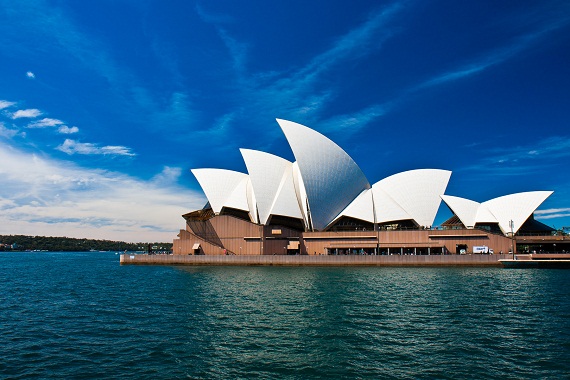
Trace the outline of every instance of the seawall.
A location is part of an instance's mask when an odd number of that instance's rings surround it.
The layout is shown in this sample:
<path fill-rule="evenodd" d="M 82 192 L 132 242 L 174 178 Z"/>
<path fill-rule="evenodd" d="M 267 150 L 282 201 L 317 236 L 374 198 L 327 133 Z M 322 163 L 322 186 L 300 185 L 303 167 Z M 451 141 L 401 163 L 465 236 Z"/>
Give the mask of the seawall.
<path fill-rule="evenodd" d="M 149 255 L 141 254 L 137 255 L 121 254 L 120 259 L 121 265 L 174 265 L 197 266 L 382 266 L 405 267 L 466 266 L 493 267 L 502 267 L 498 260 L 512 258 L 512 255 L 505 254 L 487 255 L 407 255 L 373 256 L 349 255 L 343 256 L 305 255 L 174 255 Z"/>

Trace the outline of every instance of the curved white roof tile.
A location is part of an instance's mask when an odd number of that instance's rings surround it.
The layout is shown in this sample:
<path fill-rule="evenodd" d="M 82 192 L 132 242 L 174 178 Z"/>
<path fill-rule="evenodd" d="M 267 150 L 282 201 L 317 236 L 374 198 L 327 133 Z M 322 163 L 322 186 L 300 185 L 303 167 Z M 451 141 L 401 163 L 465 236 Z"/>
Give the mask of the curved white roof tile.
<path fill-rule="evenodd" d="M 411 215 L 408 213 L 381 188 L 375 184 L 372 188 L 375 212 L 376 216 L 376 222 L 381 224 L 393 221 L 408 220 L 413 219 Z"/>
<path fill-rule="evenodd" d="M 249 208 L 248 199 L 248 188 L 251 186 L 249 178 L 246 174 L 245 178 L 242 179 L 231 193 L 224 203 L 223 207 L 228 207 L 246 211 L 250 212 L 251 217 L 251 213 Z"/>
<path fill-rule="evenodd" d="M 452 211 L 461 221 L 465 227 L 470 228 L 474 228 L 477 218 L 478 212 L 480 207 L 480 203 L 464 198 L 453 196 L 445 195 L 441 195 L 442 199 Z"/>
<path fill-rule="evenodd" d="M 312 226 L 316 230 L 322 230 L 340 214 L 362 191 L 368 189 L 370 185 L 361 170 L 349 155 L 336 144 L 320 133 L 300 124 L 285 120 L 277 119 L 292 149 L 298 164 L 307 195 Z"/>
<path fill-rule="evenodd" d="M 373 187 L 377 187 L 383 190 L 421 226 L 431 226 L 434 220 L 441 202 L 440 196 L 444 194 L 446 188 L 451 175 L 451 171 L 436 169 L 418 169 L 395 174 L 376 183 Z"/>
<path fill-rule="evenodd" d="M 259 219 L 257 209 L 257 204 L 255 196 L 253 189 L 253 184 L 252 186 L 251 178 L 248 179 L 246 193 L 248 206 L 250 218 L 251 218 L 252 222 L 257 223 L 259 223 Z"/>
<path fill-rule="evenodd" d="M 508 223 L 512 220 L 514 224 L 513 232 L 516 233 L 533 212 L 554 192 L 550 191 L 534 191 L 532 192 L 525 192 L 512 194 L 492 199 L 482 203 L 496 218 L 502 231 L 505 233 L 512 231 Z"/>
<path fill-rule="evenodd" d="M 344 209 L 336 219 L 336 220 L 344 216 L 353 218 L 369 222 L 374 224 L 374 209 L 373 204 L 372 189 L 367 189 L 362 192 L 359 196 Z"/>
<path fill-rule="evenodd" d="M 492 213 L 485 205 L 481 204 L 477 210 L 477 214 L 475 219 L 475 223 L 497 223 L 499 222 L 495 216 Z"/>
<path fill-rule="evenodd" d="M 554 192 L 550 191 L 536 191 L 511 194 L 492 199 L 485 202 L 481 203 L 458 197 L 443 195 L 442 198 L 445 202 L 466 227 L 472 227 L 479 223 L 498 223 L 503 233 L 507 233 L 511 231 L 510 222 L 512 220 L 514 224 L 513 232 L 516 233 L 522 225 L 540 205 L 547 198 Z"/>
<path fill-rule="evenodd" d="M 248 175 L 243 173 L 230 170 L 220 169 L 192 169 L 191 171 L 197 179 L 205 194 L 214 212 L 219 213 L 223 207 L 230 207 L 246 211 L 250 211 L 247 200 L 247 191 Z"/>
<path fill-rule="evenodd" d="M 271 215 L 280 215 L 300 219 L 304 219 L 297 197 L 294 180 L 293 166 L 291 165 L 285 171 L 270 212 Z"/>
<path fill-rule="evenodd" d="M 306 226 L 310 226 L 309 219 L 308 204 L 306 192 L 299 168 L 298 163 L 295 161 L 292 168 L 292 174 L 295 192 L 300 209 Z"/>
<path fill-rule="evenodd" d="M 280 157 L 265 152 L 247 149 L 240 149 L 247 168 L 255 196 L 260 223 L 266 224 L 271 214 L 276 214 L 298 218 L 302 218 L 295 192 L 292 175 L 292 163 Z"/>

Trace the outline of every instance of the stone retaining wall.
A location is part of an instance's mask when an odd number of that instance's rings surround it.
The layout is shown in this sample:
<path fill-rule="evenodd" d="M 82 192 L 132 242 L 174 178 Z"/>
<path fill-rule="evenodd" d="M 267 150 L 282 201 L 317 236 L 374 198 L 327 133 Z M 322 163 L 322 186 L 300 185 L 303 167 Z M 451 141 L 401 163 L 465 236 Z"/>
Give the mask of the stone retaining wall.
<path fill-rule="evenodd" d="M 282 255 L 180 255 L 146 255 L 142 254 L 136 255 L 123 254 L 120 258 L 121 265 L 172 265 L 205 266 L 489 266 L 500 267 L 501 265 L 498 260 L 512 258 L 512 255 L 501 254 L 491 255 L 406 255 L 372 256 L 349 255 L 345 256 L 301 255 L 294 256 Z"/>

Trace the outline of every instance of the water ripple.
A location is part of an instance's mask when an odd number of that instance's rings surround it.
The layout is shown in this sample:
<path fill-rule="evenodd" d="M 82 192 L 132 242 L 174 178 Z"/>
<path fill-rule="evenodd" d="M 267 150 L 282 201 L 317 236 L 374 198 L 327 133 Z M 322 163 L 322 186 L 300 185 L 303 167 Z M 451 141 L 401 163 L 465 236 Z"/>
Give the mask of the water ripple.
<path fill-rule="evenodd" d="M 461 378 L 566 379 L 570 373 L 570 286 L 570 271 L 542 270 L 513 270 L 470 268 L 354 268 L 166 267 L 118 266 L 118 256 L 106 253 L 9 253 L 0 255 L 0 302 L 0 377 L 13 379 L 48 378 L 287 378 L 291 379 L 366 378 L 456 379 Z"/>

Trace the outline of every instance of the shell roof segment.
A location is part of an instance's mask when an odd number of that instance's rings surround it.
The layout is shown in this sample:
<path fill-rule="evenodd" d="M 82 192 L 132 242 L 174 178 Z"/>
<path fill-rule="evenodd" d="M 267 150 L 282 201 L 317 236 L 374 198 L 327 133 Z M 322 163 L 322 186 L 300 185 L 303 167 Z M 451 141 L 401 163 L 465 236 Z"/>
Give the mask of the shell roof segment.
<path fill-rule="evenodd" d="M 370 184 L 359 167 L 348 154 L 332 141 L 320 133 L 300 124 L 285 120 L 277 119 L 290 145 L 298 164 L 306 192 L 313 229 L 322 230 L 330 223 L 363 191 L 370 188 Z"/>
<path fill-rule="evenodd" d="M 385 191 L 380 187 L 375 184 L 372 188 L 376 219 L 376 223 L 384 223 L 394 221 L 411 220 L 414 218 L 405 210 Z"/>
<path fill-rule="evenodd" d="M 266 224 L 271 214 L 287 216 L 301 219 L 302 217 L 295 191 L 293 180 L 293 164 L 289 161 L 275 155 L 260 151 L 247 149 L 240 149 L 248 171 L 256 200 L 260 223 Z"/>
<path fill-rule="evenodd" d="M 464 198 L 454 196 L 446 195 L 442 195 L 441 198 L 462 222 L 466 228 L 470 228 L 474 227 L 476 222 L 478 213 L 480 208 L 480 203 Z"/>
<path fill-rule="evenodd" d="M 374 189 L 381 189 L 420 226 L 432 226 L 439 207 L 441 200 L 440 196 L 444 194 L 446 188 L 451 175 L 451 171 L 436 169 L 416 169 L 395 174 L 380 181 L 373 185 L 373 191 L 375 191 L 375 198 L 381 199 L 383 194 Z M 377 215 L 381 215 L 385 212 L 379 204 L 376 209 Z M 389 219 L 394 218 L 391 214 Z"/>
<path fill-rule="evenodd" d="M 443 200 L 467 228 L 472 228 L 478 223 L 497 223 L 504 234 L 511 231 L 510 221 L 513 221 L 513 232 L 516 233 L 524 223 L 531 215 L 553 192 L 551 191 L 534 191 L 530 192 L 515 193 L 499 197 L 480 203 L 463 198 L 451 196 L 442 196 Z"/>
<path fill-rule="evenodd" d="M 192 169 L 191 171 L 198 181 L 210 203 L 212 209 L 215 213 L 219 213 L 223 207 L 230 207 L 246 211 L 250 211 L 247 200 L 247 186 L 249 179 L 247 174 L 235 171 L 223 169 L 209 169 Z"/>
<path fill-rule="evenodd" d="M 522 225 L 530 216 L 553 192 L 551 191 L 534 191 L 530 192 L 515 193 L 492 199 L 482 203 L 496 218 L 503 233 L 512 231 L 508 223 L 512 220 L 514 225 L 513 232 L 516 233 Z"/>
<path fill-rule="evenodd" d="M 359 196 L 344 209 L 336 220 L 344 216 L 358 219 L 372 223 L 374 223 L 374 204 L 373 200 L 372 189 L 367 189 L 362 192 Z"/>

